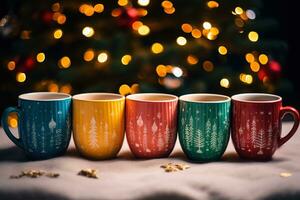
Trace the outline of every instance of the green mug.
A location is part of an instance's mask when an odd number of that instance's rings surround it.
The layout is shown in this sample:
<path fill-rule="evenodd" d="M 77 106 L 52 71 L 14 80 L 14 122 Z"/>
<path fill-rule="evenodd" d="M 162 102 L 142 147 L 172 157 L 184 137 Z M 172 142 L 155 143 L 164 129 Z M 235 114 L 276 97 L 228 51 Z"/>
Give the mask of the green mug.
<path fill-rule="evenodd" d="M 180 102 L 178 123 L 179 139 L 182 148 L 186 156 L 191 160 L 197 162 L 204 162 L 217 160 L 221 158 L 228 144 L 230 133 L 230 109 L 231 101 L 230 97 L 222 95 L 201 93 L 199 94 L 191 94 L 180 96 L 179 100 Z"/>

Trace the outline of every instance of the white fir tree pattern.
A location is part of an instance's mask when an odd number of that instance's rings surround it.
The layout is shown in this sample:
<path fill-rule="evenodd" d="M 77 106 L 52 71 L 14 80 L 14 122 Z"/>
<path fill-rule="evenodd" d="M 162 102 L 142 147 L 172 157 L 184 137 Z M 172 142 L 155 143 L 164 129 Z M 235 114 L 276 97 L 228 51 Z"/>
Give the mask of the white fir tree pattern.
<path fill-rule="evenodd" d="M 45 138 L 45 130 L 44 125 L 42 125 L 41 130 L 41 141 L 42 139 L 41 144 L 41 148 L 42 148 L 41 152 L 43 153 L 47 152 L 45 150 L 45 141 L 46 143 Z"/>
<path fill-rule="evenodd" d="M 108 139 L 109 133 L 107 121 L 104 126 L 104 133 L 103 131 L 104 137 L 104 145 L 107 146 L 109 145 L 109 140 L 108 142 L 109 138 Z"/>
<path fill-rule="evenodd" d="M 197 150 L 195 151 L 200 154 L 200 153 L 204 152 L 201 150 L 204 148 L 205 144 L 204 139 L 204 135 L 202 135 L 202 133 L 200 129 L 201 128 L 197 129 L 195 137 L 195 146 Z"/>
<path fill-rule="evenodd" d="M 256 118 L 255 117 L 252 119 L 250 132 L 251 142 L 255 148 L 255 143 L 257 131 L 256 124 Z"/>
<path fill-rule="evenodd" d="M 266 144 L 267 148 L 267 149 L 271 149 L 272 147 L 272 139 L 273 131 L 272 124 L 270 121 L 269 124 L 267 131 L 267 146 Z"/>
<path fill-rule="evenodd" d="M 94 117 L 93 116 L 90 122 L 90 125 L 88 133 L 89 139 L 88 138 L 89 146 L 93 149 L 95 149 L 99 148 L 98 136 L 97 129 L 96 121 Z"/>
<path fill-rule="evenodd" d="M 138 140 L 135 144 L 136 147 L 139 148 L 141 143 L 142 143 L 142 137 L 143 131 L 142 129 L 144 125 L 144 123 L 141 115 L 140 114 L 137 120 L 138 131 L 137 129 L 138 136 Z"/>
<path fill-rule="evenodd" d="M 53 118 L 54 117 L 52 117 L 48 125 L 48 126 L 50 130 L 50 138 L 49 145 L 50 143 L 50 148 L 53 148 L 54 146 L 54 130 L 56 127 L 56 123 Z"/>
<path fill-rule="evenodd" d="M 246 122 L 246 128 L 248 132 L 250 129 L 250 120 L 248 118 Z"/>
<path fill-rule="evenodd" d="M 190 116 L 189 123 L 186 124 L 185 129 L 185 133 L 186 139 L 185 137 L 186 146 L 187 150 L 191 150 L 192 140 L 193 123 L 193 119 L 192 116 Z"/>
<path fill-rule="evenodd" d="M 62 129 L 56 129 L 55 140 L 55 145 L 56 149 L 60 148 L 60 147 L 62 143 Z"/>
<path fill-rule="evenodd" d="M 143 129 L 143 143 L 142 141 L 143 144 L 144 152 L 151 152 L 149 148 L 148 150 L 148 145 L 147 130 L 147 126 L 144 126 Z"/>
<path fill-rule="evenodd" d="M 158 151 L 162 151 L 164 148 L 163 134 L 162 136 L 163 132 L 162 129 L 160 132 L 159 130 L 158 136 L 157 145 Z"/>
<path fill-rule="evenodd" d="M 207 135 L 210 135 L 211 133 L 212 128 L 211 127 L 211 123 L 209 118 L 206 123 L 206 125 L 205 130 Z M 209 140 L 207 140 L 207 144 L 209 145 Z M 206 151 L 209 151 L 208 147 L 207 149 L 206 147 Z"/>
<path fill-rule="evenodd" d="M 257 135 L 255 142 L 257 146 L 259 149 L 260 150 L 256 153 L 259 155 L 262 155 L 263 153 L 262 149 L 265 148 L 266 143 L 264 134 L 264 130 L 262 129 L 261 128 Z"/>
<path fill-rule="evenodd" d="M 243 136 L 243 133 L 244 131 L 242 127 L 240 127 L 238 131 L 238 137 L 237 141 L 239 142 L 239 147 L 243 150 L 245 150 L 246 146 L 246 142 Z"/>
<path fill-rule="evenodd" d="M 38 147 L 37 142 L 37 135 L 35 122 L 33 122 L 32 125 L 32 130 L 31 128 L 32 133 L 31 131 L 32 139 L 32 144 L 34 149 L 37 150 L 37 145 Z"/>
<path fill-rule="evenodd" d="M 211 149 L 216 152 L 218 151 L 218 136 L 216 123 L 214 122 L 212 127 L 211 138 L 210 137 L 211 145 Z"/>
<path fill-rule="evenodd" d="M 168 125 L 167 124 L 165 131 L 165 136 L 164 134 L 165 138 L 164 137 L 165 141 L 164 145 L 165 143 L 165 150 L 168 150 L 170 142 L 171 142 L 170 139 L 170 137 L 171 133 Z"/>
<path fill-rule="evenodd" d="M 152 140 L 151 141 L 153 149 L 155 146 L 156 148 L 157 143 L 156 145 L 156 140 L 155 140 L 157 137 L 157 133 L 159 129 L 159 128 L 156 123 L 155 121 L 154 121 L 151 127 L 152 135 Z"/>

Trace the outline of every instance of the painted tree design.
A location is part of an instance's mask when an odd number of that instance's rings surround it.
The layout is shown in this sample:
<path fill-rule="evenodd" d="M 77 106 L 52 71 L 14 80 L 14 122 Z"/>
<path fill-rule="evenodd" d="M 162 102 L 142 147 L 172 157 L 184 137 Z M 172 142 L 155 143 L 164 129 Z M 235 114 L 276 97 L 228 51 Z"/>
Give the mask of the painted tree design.
<path fill-rule="evenodd" d="M 35 122 L 33 122 L 32 125 L 31 133 L 32 137 L 32 144 L 34 149 L 37 150 L 37 145 L 38 147 L 37 142 L 37 135 Z"/>
<path fill-rule="evenodd" d="M 142 144 L 143 142 L 143 147 L 145 152 L 150 151 L 148 149 L 148 145 L 147 130 L 147 126 L 144 126 L 143 129 L 143 140 Z"/>
<path fill-rule="evenodd" d="M 54 117 L 52 117 L 50 122 L 49 122 L 48 126 L 50 130 L 51 135 L 50 133 L 50 139 L 49 144 L 50 142 L 50 147 L 53 148 L 54 146 L 54 130 L 56 127 L 56 123 L 53 118 Z"/>
<path fill-rule="evenodd" d="M 144 125 L 144 123 L 141 115 L 140 114 L 137 120 L 137 132 L 138 136 L 137 134 L 138 139 L 137 137 L 138 141 L 137 143 L 138 145 L 142 144 L 142 141 L 143 129 L 142 129 Z"/>
<path fill-rule="evenodd" d="M 250 121 L 251 120 L 247 119 L 246 124 L 246 128 L 249 132 L 250 128 Z"/>
<path fill-rule="evenodd" d="M 159 128 L 156 123 L 155 120 L 151 128 L 152 134 L 152 138 L 151 142 L 153 147 L 157 146 L 156 145 L 156 141 L 155 140 L 157 137 L 157 133 Z"/>
<path fill-rule="evenodd" d="M 93 149 L 99 148 L 99 141 L 98 143 L 99 136 L 97 132 L 97 126 L 96 121 L 94 117 L 93 116 L 90 122 L 90 125 L 88 133 L 89 135 L 89 146 Z"/>
<path fill-rule="evenodd" d="M 198 153 L 202 153 L 202 150 L 200 149 L 204 148 L 205 145 L 204 138 L 205 140 L 204 136 L 201 131 L 200 129 L 201 128 L 197 129 L 195 137 L 195 146 L 197 150 L 196 152 Z"/>
<path fill-rule="evenodd" d="M 257 146 L 259 149 L 260 150 L 256 153 L 259 155 L 262 155 L 263 153 L 262 149 L 265 148 L 266 144 L 265 136 L 263 128 L 262 130 L 261 128 L 257 135 L 255 142 Z"/>
<path fill-rule="evenodd" d="M 239 143 L 240 148 L 243 150 L 245 150 L 246 146 L 246 142 L 244 136 L 243 138 L 244 129 L 243 131 L 242 127 L 240 127 L 238 133 L 239 131 L 238 135 L 238 139 L 236 141 L 240 142 Z"/>
<path fill-rule="evenodd" d="M 267 149 L 271 149 L 272 147 L 272 137 L 273 133 L 272 122 L 269 122 L 269 125 L 267 131 Z"/>
<path fill-rule="evenodd" d="M 41 130 L 41 141 L 42 139 L 41 144 L 41 148 L 42 148 L 41 152 L 43 153 L 47 152 L 45 150 L 45 144 L 46 146 L 45 141 L 46 143 L 45 138 L 45 130 L 44 125 L 42 125 Z"/>
<path fill-rule="evenodd" d="M 216 122 L 214 122 L 212 127 L 212 131 L 210 135 L 211 149 L 216 152 L 217 150 L 218 152 L 218 138 L 217 127 Z"/>
<path fill-rule="evenodd" d="M 255 117 L 252 119 L 250 132 L 251 142 L 255 148 L 256 133 L 257 135 L 256 121 Z"/>
<path fill-rule="evenodd" d="M 163 132 L 164 131 L 161 131 L 163 130 L 159 131 L 158 135 L 158 139 L 157 143 L 158 151 L 162 151 L 164 148 Z"/>
<path fill-rule="evenodd" d="M 169 148 L 170 140 L 171 133 L 168 125 L 167 124 L 165 131 L 165 136 L 164 134 L 165 138 L 165 149 L 167 150 Z"/>
<path fill-rule="evenodd" d="M 56 129 L 55 140 L 55 144 L 57 150 L 61 145 L 62 143 L 62 129 Z"/>
<path fill-rule="evenodd" d="M 190 116 L 189 123 L 186 124 L 185 127 L 186 125 L 185 129 L 185 133 L 186 139 L 185 137 L 186 146 L 188 150 L 191 150 L 192 140 L 193 124 L 193 120 L 192 116 Z"/>

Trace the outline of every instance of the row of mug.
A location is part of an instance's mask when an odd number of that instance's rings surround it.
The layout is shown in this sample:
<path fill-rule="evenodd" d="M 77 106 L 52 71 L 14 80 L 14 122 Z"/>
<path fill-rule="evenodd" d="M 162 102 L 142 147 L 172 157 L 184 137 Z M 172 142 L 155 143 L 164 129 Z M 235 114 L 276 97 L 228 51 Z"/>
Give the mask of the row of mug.
<path fill-rule="evenodd" d="M 126 97 L 117 94 L 107 93 L 91 93 L 79 94 L 72 97 L 68 94 L 44 92 L 23 94 L 19 96 L 19 107 L 8 107 L 4 112 L 2 118 L 2 126 L 8 137 L 32 159 L 44 159 L 53 157 L 63 154 L 69 145 L 72 130 L 75 145 L 80 154 L 91 159 L 106 159 L 115 157 L 122 146 L 125 132 L 130 149 L 137 158 L 154 158 L 167 157 L 173 150 L 178 132 L 180 144 L 187 157 L 194 161 L 207 161 L 218 160 L 223 154 L 229 141 L 231 129 L 233 144 L 238 154 L 243 158 L 259 160 L 270 160 L 276 149 L 289 140 L 296 131 L 299 124 L 299 113 L 292 107 L 282 107 L 282 98 L 276 95 L 260 93 L 248 93 L 235 95 L 230 97 L 222 95 L 201 93 L 184 95 L 179 97 L 170 94 L 152 93 L 143 93 L 130 95 Z M 281 119 L 287 113 L 291 113 L 294 118 L 294 124 L 292 129 L 285 137 L 281 137 Z M 18 113 L 19 139 L 10 132 L 7 122 L 8 115 L 13 112 Z M 73 107 L 71 114 L 71 103 Z"/>

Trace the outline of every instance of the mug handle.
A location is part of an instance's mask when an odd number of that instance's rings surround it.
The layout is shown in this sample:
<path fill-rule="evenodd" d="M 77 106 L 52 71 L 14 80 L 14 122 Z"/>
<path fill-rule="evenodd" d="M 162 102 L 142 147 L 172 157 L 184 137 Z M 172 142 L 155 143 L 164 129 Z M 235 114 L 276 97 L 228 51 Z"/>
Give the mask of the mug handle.
<path fill-rule="evenodd" d="M 2 125 L 3 128 L 6 134 L 12 142 L 13 142 L 19 147 L 22 149 L 23 149 L 23 145 L 22 140 L 20 134 L 18 139 L 12 133 L 9 128 L 9 126 L 7 122 L 7 117 L 8 119 L 9 114 L 14 112 L 17 113 L 18 117 L 18 122 L 21 115 L 20 114 L 20 110 L 16 107 L 9 107 L 4 110 L 1 121 Z"/>
<path fill-rule="evenodd" d="M 280 119 L 282 120 L 285 115 L 287 114 L 291 114 L 293 116 L 294 120 L 294 124 L 292 128 L 289 133 L 285 136 L 281 138 L 282 137 L 279 137 L 278 142 L 278 148 L 288 141 L 296 132 L 299 125 L 299 115 L 298 111 L 295 108 L 288 106 L 284 107 L 281 107 L 280 110 Z"/>

